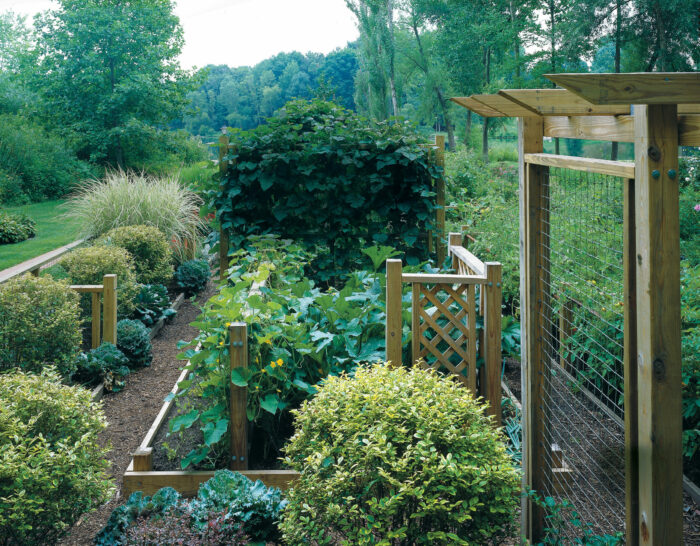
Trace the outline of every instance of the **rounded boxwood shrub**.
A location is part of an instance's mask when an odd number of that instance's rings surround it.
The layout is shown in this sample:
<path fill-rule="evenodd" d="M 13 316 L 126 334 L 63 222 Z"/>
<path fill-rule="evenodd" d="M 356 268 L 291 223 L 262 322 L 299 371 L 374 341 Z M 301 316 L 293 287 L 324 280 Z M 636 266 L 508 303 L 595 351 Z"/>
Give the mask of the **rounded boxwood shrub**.
<path fill-rule="evenodd" d="M 286 448 L 285 463 L 301 473 L 288 495 L 289 504 L 283 513 L 281 527 L 285 541 L 292 544 L 376 544 L 382 541 L 395 544 L 483 544 L 507 532 L 519 499 L 519 478 L 501 440 L 501 435 L 484 412 L 484 406 L 454 380 L 417 367 L 410 370 L 379 364 L 369 368 L 359 368 L 354 376 L 328 377 L 313 398 L 294 411 L 296 431 Z"/>
<path fill-rule="evenodd" d="M 131 256 L 126 250 L 115 246 L 108 246 L 98 245 L 78 249 L 68 254 L 60 263 L 67 272 L 72 283 L 80 285 L 102 284 L 104 275 L 111 274 L 117 274 L 117 292 L 118 312 L 120 316 L 130 316 L 135 308 L 134 300 L 139 290 L 136 280 L 133 263 Z M 89 294 L 82 297 L 82 305 L 84 313 L 89 314 Z"/>
<path fill-rule="evenodd" d="M 189 297 L 201 291 L 206 285 L 211 275 L 210 269 L 206 260 L 192 260 L 184 262 L 180 265 L 175 273 L 174 279 L 177 288 L 181 290 Z"/>
<path fill-rule="evenodd" d="M 16 368 L 34 372 L 39 371 L 48 364 L 54 364 L 62 376 L 67 379 L 72 375 L 82 339 L 79 300 L 77 293 L 70 289 L 66 282 L 54 280 L 50 277 L 25 276 L 12 279 L 0 286 L 0 371 Z"/>
<path fill-rule="evenodd" d="M 165 284 L 169 283 L 173 275 L 172 258 L 172 252 L 164 234 L 156 227 L 145 225 L 119 227 L 111 230 L 98 240 L 98 244 L 113 245 L 125 249 L 132 255 L 137 281 L 142 284 L 157 283 Z"/>
<path fill-rule="evenodd" d="M 17 371 L 0 375 L 0 543 L 5 544 L 55 544 L 62 534 L 84 513 L 103 503 L 111 495 L 111 484 L 106 473 L 109 465 L 105 459 L 108 450 L 99 446 L 97 434 L 107 426 L 101 407 L 91 401 L 91 393 L 83 388 L 62 386 L 58 375 L 53 372 L 36 375 Z"/>
<path fill-rule="evenodd" d="M 36 225 L 33 219 L 23 214 L 11 214 L 0 211 L 0 245 L 17 243 L 32 238 L 36 235 Z"/>
<path fill-rule="evenodd" d="M 137 320 L 124 319 L 117 322 L 117 348 L 122 351 L 129 361 L 129 367 L 133 369 L 142 367 L 149 366 L 152 360 L 150 334 L 149 329 L 141 322 Z"/>

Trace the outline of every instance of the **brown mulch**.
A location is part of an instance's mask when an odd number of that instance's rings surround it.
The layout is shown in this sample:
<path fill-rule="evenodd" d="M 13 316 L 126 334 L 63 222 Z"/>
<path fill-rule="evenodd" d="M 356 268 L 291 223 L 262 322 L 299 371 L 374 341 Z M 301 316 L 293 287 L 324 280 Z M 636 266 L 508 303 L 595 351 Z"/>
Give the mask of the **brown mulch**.
<path fill-rule="evenodd" d="M 152 342 L 153 348 L 153 361 L 151 366 L 129 375 L 125 387 L 121 392 L 106 395 L 103 401 L 103 407 L 109 426 L 100 436 L 101 445 L 112 445 L 108 456 L 111 466 L 110 474 L 114 477 L 116 490 L 109 502 L 81 518 L 60 543 L 64 545 L 91 545 L 96 534 L 106 523 L 113 509 L 125 501 L 121 494 L 121 479 L 130 461 L 132 453 L 137 449 L 158 413 L 165 397 L 171 390 L 180 373 L 183 362 L 176 358 L 178 353 L 177 344 L 178 340 L 191 340 L 198 334 L 198 330 L 188 325 L 200 314 L 199 306 L 186 299 L 171 323 L 166 325 Z M 214 287 L 211 283 L 197 298 L 198 304 L 202 304 L 214 293 Z"/>

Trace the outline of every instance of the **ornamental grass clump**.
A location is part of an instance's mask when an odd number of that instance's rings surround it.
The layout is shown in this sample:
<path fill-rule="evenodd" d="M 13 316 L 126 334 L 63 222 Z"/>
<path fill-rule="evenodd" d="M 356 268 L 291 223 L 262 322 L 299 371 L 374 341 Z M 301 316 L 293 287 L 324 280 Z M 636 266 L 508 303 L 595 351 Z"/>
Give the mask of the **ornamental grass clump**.
<path fill-rule="evenodd" d="M 155 227 L 165 234 L 168 240 L 174 243 L 176 252 L 182 252 L 186 240 L 196 237 L 203 224 L 199 216 L 199 207 L 202 201 L 196 194 L 182 185 L 176 177 L 155 177 L 144 174 L 120 171 L 111 171 L 101 180 L 94 180 L 82 186 L 69 202 L 70 211 L 68 215 L 80 221 L 83 226 L 83 235 L 89 237 L 97 237 L 117 227 L 137 225 L 147 225 Z"/>
<path fill-rule="evenodd" d="M 78 294 L 70 289 L 66 282 L 54 280 L 50 277 L 25 276 L 12 279 L 0 286 L 0 372 L 15 368 L 38 373 L 48 364 L 55 365 L 63 378 L 69 379 L 74 372 L 82 338 L 80 329 L 81 323 Z"/>
<path fill-rule="evenodd" d="M 61 385 L 59 376 L 53 371 L 38 375 L 19 372 L 0 374 L 0 545 L 33 545 L 56 544 L 58 540 L 82 514 L 95 508 L 107 500 L 111 494 L 112 486 L 106 472 L 109 466 L 106 457 L 108 448 L 99 446 L 98 435 L 107 425 L 100 406 L 92 402 L 90 390 Z"/>
<path fill-rule="evenodd" d="M 289 504 L 283 513 L 281 527 L 285 541 L 291 544 L 484 544 L 508 533 L 519 497 L 519 477 L 507 453 L 500 433 L 484 413 L 484 406 L 454 380 L 416 367 L 410 370 L 377 364 L 356 370 L 355 376 L 329 376 L 319 388 L 315 397 L 294 411 L 296 431 L 286 448 L 285 464 L 301 473 L 288 494 Z"/>

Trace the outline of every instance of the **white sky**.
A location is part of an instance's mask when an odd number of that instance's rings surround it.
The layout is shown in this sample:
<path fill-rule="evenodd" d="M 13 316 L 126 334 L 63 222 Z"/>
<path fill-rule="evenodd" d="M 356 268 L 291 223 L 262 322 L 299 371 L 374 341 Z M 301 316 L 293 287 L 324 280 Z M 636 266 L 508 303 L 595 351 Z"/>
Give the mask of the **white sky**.
<path fill-rule="evenodd" d="M 181 58 L 182 67 L 203 66 L 210 64 L 226 64 L 232 66 L 252 65 L 277 53 L 294 51 L 327 53 L 357 38 L 359 34 L 354 16 L 347 8 L 344 0 L 176 0 L 176 10 L 185 34 L 185 44 Z M 0 11 L 10 10 L 31 17 L 41 11 L 55 7 L 55 2 L 48 0 L 0 0 Z"/>

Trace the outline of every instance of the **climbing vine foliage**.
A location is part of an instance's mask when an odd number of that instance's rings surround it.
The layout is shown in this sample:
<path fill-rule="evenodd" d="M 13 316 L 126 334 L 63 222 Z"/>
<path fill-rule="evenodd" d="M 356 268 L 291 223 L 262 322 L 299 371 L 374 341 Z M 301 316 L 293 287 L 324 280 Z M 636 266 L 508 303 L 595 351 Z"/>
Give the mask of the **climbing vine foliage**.
<path fill-rule="evenodd" d="M 425 244 L 417 245 L 419 238 L 431 228 L 435 207 L 434 180 L 442 176 L 442 169 L 430 161 L 430 152 L 409 124 L 397 121 L 373 122 L 332 103 L 315 100 L 290 102 L 264 125 L 250 131 L 231 133 L 232 149 L 227 157 L 231 164 L 219 187 L 208 192 L 224 229 L 229 232 L 233 244 L 238 245 L 246 236 L 271 232 L 302 241 L 321 250 L 314 266 L 321 278 L 329 278 L 367 264 L 361 249 L 372 244 L 388 244 L 406 252 L 409 262 L 424 257 Z"/>

